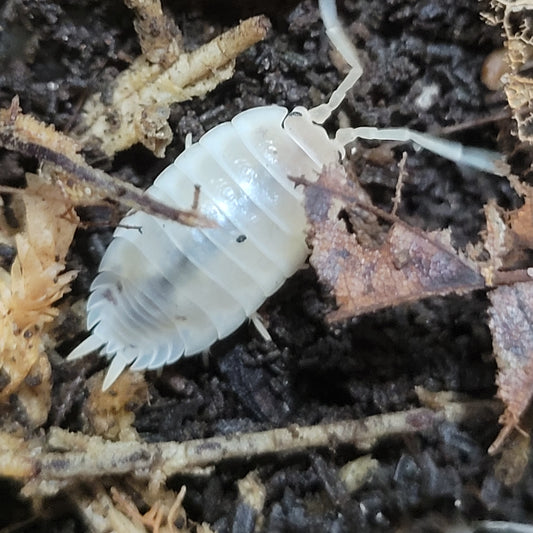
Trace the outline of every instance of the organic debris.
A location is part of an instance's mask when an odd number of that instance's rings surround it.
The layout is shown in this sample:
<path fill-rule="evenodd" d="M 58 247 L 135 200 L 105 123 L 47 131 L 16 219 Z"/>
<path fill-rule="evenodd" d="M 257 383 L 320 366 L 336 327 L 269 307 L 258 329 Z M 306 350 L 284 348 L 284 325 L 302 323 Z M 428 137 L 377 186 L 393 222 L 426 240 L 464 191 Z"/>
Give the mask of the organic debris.
<path fill-rule="evenodd" d="M 56 168 L 49 177 L 65 191 L 75 205 L 87 205 L 101 202 L 105 198 L 131 209 L 136 209 L 190 226 L 212 227 L 213 223 L 207 219 L 194 209 L 189 211 L 176 209 L 153 198 L 131 184 L 115 178 L 98 169 L 90 167 L 78 152 L 81 146 L 69 137 L 55 130 L 54 125 L 46 125 L 30 116 L 21 113 L 18 98 L 14 97 L 10 107 L 6 109 L 0 109 L 0 146 L 52 164 Z M 16 192 L 9 188 L 1 187 L 0 192 Z"/>
<path fill-rule="evenodd" d="M 465 257 L 452 248 L 448 231 L 426 232 L 410 227 L 393 216 L 361 202 L 356 183 L 347 180 L 341 166 L 324 169 L 316 183 L 306 183 L 306 211 L 311 224 L 309 241 L 312 248 L 310 261 L 321 280 L 333 289 L 338 308 L 327 316 L 330 321 L 344 320 L 371 311 L 436 295 L 465 292 L 501 284 L 489 294 L 492 305 L 489 311 L 494 350 L 499 371 L 497 376 L 498 394 L 507 408 L 501 419 L 504 427 L 489 451 L 494 454 L 513 430 L 528 431 L 523 421 L 533 395 L 533 284 L 529 270 L 515 268 L 524 258 L 523 253 L 531 249 L 531 235 L 533 231 L 532 202 L 533 190 L 523 184 L 517 188 L 526 197 L 522 208 L 506 212 L 491 201 L 485 207 L 487 226 L 483 243 L 490 257 L 483 261 Z M 366 209 L 393 224 L 384 238 L 373 245 L 359 240 L 360 222 L 348 213 L 355 208 Z M 508 478 L 517 478 L 518 466 Z"/>
<path fill-rule="evenodd" d="M 139 439 L 138 434 L 132 426 L 135 419 L 134 410 L 148 401 L 148 388 L 143 373 L 137 372 L 125 372 L 115 381 L 110 389 L 102 392 L 103 371 L 91 377 L 87 383 L 89 395 L 84 405 L 84 415 L 89 425 L 87 433 L 101 436 L 110 440 L 117 440 L 126 441 Z"/>
<path fill-rule="evenodd" d="M 98 486 L 95 494 L 88 495 L 80 490 L 71 494 L 72 499 L 78 506 L 86 521 L 93 531 L 112 531 L 116 533 L 212 533 L 212 530 L 206 522 L 199 524 L 189 519 L 183 505 L 186 489 L 184 485 L 177 495 L 174 491 L 160 489 L 155 493 L 138 483 L 135 487 L 126 487 L 122 490 L 116 487 L 111 487 L 109 491 L 102 486 Z M 147 512 L 141 513 L 138 506 L 148 504 L 150 507 Z M 126 491 L 130 492 L 135 491 L 137 497 L 136 501 L 129 497 Z"/>
<path fill-rule="evenodd" d="M 35 446 L 35 441 L 31 442 L 20 436 L 18 436 L 2 431 L 0 434 L 0 475 L 12 479 L 29 479 L 35 472 L 34 470 L 35 464 L 32 458 L 32 446 Z"/>
<path fill-rule="evenodd" d="M 394 222 L 383 242 L 371 247 L 358 241 L 357 230 L 357 221 L 350 219 L 355 232 L 351 234 L 342 214 L 350 210 L 350 203 L 362 207 L 356 200 L 357 192 L 353 183 L 346 180 L 342 167 L 332 166 L 324 170 L 315 184 L 308 183 L 305 192 L 306 199 L 305 206 L 311 225 L 309 242 L 312 247 L 310 262 L 315 269 L 321 281 L 333 289 L 338 308 L 327 316 L 331 322 L 343 320 L 366 313 L 432 296 L 471 291 L 485 287 L 484 280 L 474 262 L 462 256 L 451 246 L 449 232 L 442 231 L 427 233 L 412 227 L 385 213 L 380 215 Z M 379 211 L 368 204 L 368 211 L 375 213 Z M 341 199 L 346 203 L 338 204 Z"/>
<path fill-rule="evenodd" d="M 492 80 L 494 76 L 490 75 L 492 87 L 498 82 L 503 83 L 508 102 L 518 126 L 518 136 L 521 141 L 533 142 L 533 78 L 530 71 L 530 59 L 533 53 L 533 43 L 531 37 L 531 28 L 533 17 L 533 2 L 527 0 L 518 2 L 507 0 L 491 0 L 492 12 L 483 14 L 488 22 L 503 27 L 506 43 L 506 59 L 505 66 L 495 66 L 494 70 L 500 74 L 498 80 Z"/>
<path fill-rule="evenodd" d="M 140 38 L 143 54 L 113 82 L 113 93 L 104 97 L 100 92 L 88 100 L 82 112 L 81 139 L 84 144 L 97 142 L 98 147 L 109 157 L 140 142 L 158 157 L 163 157 L 167 146 L 171 142 L 173 135 L 167 122 L 171 104 L 203 96 L 233 75 L 236 56 L 265 37 L 271 27 L 267 17 L 259 16 L 245 20 L 238 26 L 222 34 L 193 52 L 184 53 L 177 38 L 178 32 L 172 21 L 168 20 L 163 13 L 159 1 L 151 0 L 147 2 L 127 0 L 128 7 L 134 7 L 138 15 L 135 26 Z"/>
<path fill-rule="evenodd" d="M 508 224 L 513 237 L 514 247 L 518 250 L 533 250 L 533 188 L 524 185 L 521 191 L 524 198 L 524 203 L 520 208 L 511 211 L 507 213 L 508 219 Z"/>
<path fill-rule="evenodd" d="M 243 531 L 247 529 L 247 524 L 254 521 L 256 524 L 255 530 L 259 531 L 263 525 L 263 511 L 267 494 L 265 486 L 256 471 L 251 471 L 242 479 L 237 482 L 237 486 L 239 494 L 239 502 L 237 505 L 235 520 L 233 526 L 233 531 Z"/>
<path fill-rule="evenodd" d="M 490 317 L 489 325 L 492 331 L 494 350 L 498 366 L 498 374 L 496 380 L 498 387 L 498 395 L 507 407 L 501 421 L 505 426 L 491 448 L 492 453 L 497 451 L 503 441 L 510 432 L 518 427 L 523 415 L 530 404 L 533 393 L 533 330 L 532 326 L 533 308 L 533 282 L 525 282 L 506 287 L 499 287 L 488 294 L 492 305 L 489 311 Z"/>
<path fill-rule="evenodd" d="M 52 305 L 69 291 L 69 284 L 77 276 L 75 271 L 65 272 L 65 258 L 77 226 L 78 219 L 72 207 L 60 189 L 48 183 L 44 183 L 36 176 L 28 175 L 28 188 L 22 194 L 25 210 L 24 230 L 15 236 L 17 255 L 13 263 L 10 276 L 4 275 L 0 278 L 0 366 L 4 384 L 0 392 L 0 402 L 7 402 L 11 395 L 17 393 L 27 408 L 27 415 L 33 426 L 38 426 L 46 421 L 50 404 L 50 368 L 45 351 L 45 328 L 60 312 Z"/>
<path fill-rule="evenodd" d="M 151 63 L 157 63 L 168 66 L 173 63 L 181 51 L 181 35 L 179 29 L 171 18 L 166 16 L 163 12 L 161 4 L 159 0 L 123 0 L 129 8 L 134 10 L 136 18 L 134 23 L 134 27 L 139 39 L 143 56 Z"/>
<path fill-rule="evenodd" d="M 523 434 L 533 428 L 531 417 L 526 416 L 533 396 L 533 281 L 516 282 L 512 283 L 513 267 L 524 263 L 532 249 L 533 219 L 533 188 L 523 184 L 514 184 L 519 193 L 523 196 L 524 202 L 521 207 L 510 211 L 505 211 L 491 203 L 486 206 L 487 229 L 484 241 L 485 247 L 491 256 L 487 263 L 493 268 L 491 275 L 486 279 L 492 279 L 495 269 L 507 270 L 511 285 L 498 287 L 489 293 L 491 304 L 489 311 L 489 325 L 492 335 L 494 352 L 498 368 L 496 383 L 498 387 L 498 395 L 504 403 L 506 408 L 501 420 L 503 427 L 499 435 L 490 448 L 490 453 L 496 453 L 501 449 L 506 439 L 511 438 L 503 449 L 506 464 L 513 462 L 508 458 L 512 456 L 511 448 L 524 449 L 523 437 L 516 435 L 516 431 Z M 518 471 L 522 472 L 528 462 L 520 460 L 521 470 L 515 465 L 511 468 L 506 468 L 506 480 L 519 479 Z M 517 459 L 524 456 L 517 452 Z"/>
<path fill-rule="evenodd" d="M 481 79 L 486 87 L 490 90 L 495 91 L 502 89 L 504 87 L 503 78 L 508 71 L 507 60 L 507 54 L 505 49 L 501 48 L 491 52 L 484 61 L 481 73 Z"/>

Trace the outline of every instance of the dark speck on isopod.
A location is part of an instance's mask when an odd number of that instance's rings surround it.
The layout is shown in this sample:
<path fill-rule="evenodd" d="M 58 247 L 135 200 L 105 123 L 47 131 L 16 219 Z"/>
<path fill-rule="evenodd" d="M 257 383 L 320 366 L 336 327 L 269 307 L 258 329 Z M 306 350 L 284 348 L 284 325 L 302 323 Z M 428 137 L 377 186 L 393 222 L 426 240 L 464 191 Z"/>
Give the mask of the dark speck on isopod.
<path fill-rule="evenodd" d="M 113 294 L 111 290 L 106 290 L 104 294 L 105 298 L 115 305 L 117 305 L 117 301 Z"/>

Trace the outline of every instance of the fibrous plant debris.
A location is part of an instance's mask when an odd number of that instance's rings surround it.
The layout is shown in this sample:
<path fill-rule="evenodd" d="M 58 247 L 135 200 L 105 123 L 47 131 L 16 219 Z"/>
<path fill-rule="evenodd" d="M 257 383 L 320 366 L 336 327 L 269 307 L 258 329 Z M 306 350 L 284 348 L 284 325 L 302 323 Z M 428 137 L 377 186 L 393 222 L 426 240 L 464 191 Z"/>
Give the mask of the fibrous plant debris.
<path fill-rule="evenodd" d="M 54 185 L 42 181 L 36 176 L 28 176 L 28 187 L 22 194 L 25 210 L 24 230 L 15 236 L 17 255 L 11 269 L 10 276 L 4 271 L 0 271 L 0 366 L 4 382 L 0 395 L 0 402 L 4 403 L 16 392 L 23 403 L 29 402 L 27 412 L 32 423 L 37 426 L 46 420 L 50 403 L 51 373 L 44 347 L 45 343 L 46 327 L 60 312 L 52 305 L 68 291 L 70 283 L 76 275 L 75 271 L 65 272 L 65 258 L 79 220 L 62 191 Z M 27 379 L 32 374 L 34 379 Z"/>
<path fill-rule="evenodd" d="M 71 499 L 76 502 L 85 521 L 92 531 L 120 533 L 212 533 L 212 530 L 206 522 L 199 524 L 189 519 L 183 505 L 186 489 L 184 485 L 178 493 L 171 490 L 155 490 L 147 484 L 139 483 L 133 483 L 123 486 L 112 486 L 108 489 L 103 485 L 95 483 L 91 491 L 76 490 L 71 493 Z M 150 508 L 146 511 L 141 513 L 140 506 Z M 128 494 L 135 493 L 135 502 Z"/>
<path fill-rule="evenodd" d="M 533 2 L 526 0 L 491 0 L 492 11 L 484 14 L 485 18 L 493 24 L 502 24 L 506 41 L 507 71 L 501 78 L 509 105 L 511 108 L 518 127 L 518 136 L 521 141 L 533 142 L 533 79 L 530 72 L 530 63 L 533 52 Z"/>
<path fill-rule="evenodd" d="M 212 533 L 212 530 L 206 522 L 199 524 L 189 519 L 183 505 L 186 489 L 184 485 L 177 494 L 170 490 L 152 491 L 147 484 L 136 483 L 132 486 L 120 487 L 113 486 L 108 490 L 102 485 L 96 484 L 93 493 L 87 493 L 81 490 L 73 492 L 70 497 L 76 502 L 86 522 L 90 526 L 92 531 L 122 533 Z M 149 509 L 144 513 L 139 510 L 140 500 L 143 505 L 148 505 Z M 134 491 L 137 497 L 135 502 L 128 494 Z"/>
<path fill-rule="evenodd" d="M 171 104 L 202 96 L 233 75 L 236 56 L 265 37 L 270 27 L 267 17 L 259 16 L 243 21 L 239 26 L 224 33 L 193 52 L 187 53 L 181 49 L 177 28 L 164 15 L 159 1 L 136 1 L 125 2 L 139 14 L 135 26 L 140 37 L 143 54 L 136 59 L 130 67 L 115 80 L 112 95 L 104 97 L 100 93 L 93 96 L 86 104 L 82 112 L 81 138 L 84 144 L 97 141 L 98 146 L 108 157 L 140 141 L 158 157 L 162 157 L 173 136 L 167 121 Z"/>

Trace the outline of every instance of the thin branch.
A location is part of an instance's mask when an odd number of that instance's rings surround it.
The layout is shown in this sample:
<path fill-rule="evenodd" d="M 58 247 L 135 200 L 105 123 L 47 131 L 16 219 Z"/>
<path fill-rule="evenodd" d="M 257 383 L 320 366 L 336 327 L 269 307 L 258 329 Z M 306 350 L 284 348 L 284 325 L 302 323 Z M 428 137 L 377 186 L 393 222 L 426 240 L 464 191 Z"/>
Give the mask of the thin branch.
<path fill-rule="evenodd" d="M 296 452 L 315 447 L 334 448 L 343 444 L 348 444 L 361 451 L 368 451 L 383 438 L 429 431 L 443 421 L 458 423 L 471 419 L 487 418 L 492 419 L 501 412 L 501 403 L 494 401 L 470 401 L 466 402 L 452 402 L 442 405 L 438 411 L 422 408 L 388 414 L 372 416 L 359 420 L 350 420 L 304 427 L 295 425 L 267 431 L 201 439 L 184 442 L 151 443 L 129 442 L 111 442 L 100 438 L 70 433 L 58 428 L 52 428 L 48 438 L 48 448 L 66 450 L 62 452 L 36 453 L 31 448 L 24 452 L 17 450 L 17 454 L 28 455 L 27 459 L 31 464 L 32 480 L 25 489 L 26 493 L 57 490 L 82 479 L 92 479 L 109 475 L 133 474 L 140 477 L 150 477 L 156 469 L 167 476 L 184 473 L 211 466 L 230 459 L 249 459 L 266 454 Z"/>
<path fill-rule="evenodd" d="M 130 209 L 141 210 L 151 215 L 158 216 L 190 226 L 214 227 L 214 223 L 195 210 L 178 210 L 151 197 L 141 190 L 88 165 L 77 151 L 79 147 L 72 139 L 28 115 L 21 114 L 19 106 L 18 97 L 14 97 L 9 109 L 0 109 L 0 146 L 49 163 L 70 174 L 63 183 L 67 189 L 77 185 L 82 188 L 89 199 L 100 198 L 108 198 Z"/>

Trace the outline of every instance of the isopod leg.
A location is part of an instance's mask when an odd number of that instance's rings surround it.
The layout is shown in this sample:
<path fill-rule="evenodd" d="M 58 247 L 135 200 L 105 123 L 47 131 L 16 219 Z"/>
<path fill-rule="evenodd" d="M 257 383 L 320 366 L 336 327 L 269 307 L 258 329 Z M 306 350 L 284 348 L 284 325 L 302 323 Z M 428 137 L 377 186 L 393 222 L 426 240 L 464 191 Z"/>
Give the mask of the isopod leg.
<path fill-rule="evenodd" d="M 256 312 L 255 312 L 249 317 L 258 332 L 264 340 L 268 342 L 273 341 L 265 325 L 261 316 Z"/>
<path fill-rule="evenodd" d="M 354 85 L 363 73 L 363 70 L 355 47 L 350 40 L 342 27 L 338 17 L 335 0 L 319 0 L 319 5 L 321 14 L 327 34 L 332 43 L 351 68 L 346 77 L 332 94 L 328 102 L 309 110 L 310 117 L 314 123 L 321 124 L 325 122 L 336 108 L 341 104 L 347 93 Z"/>

